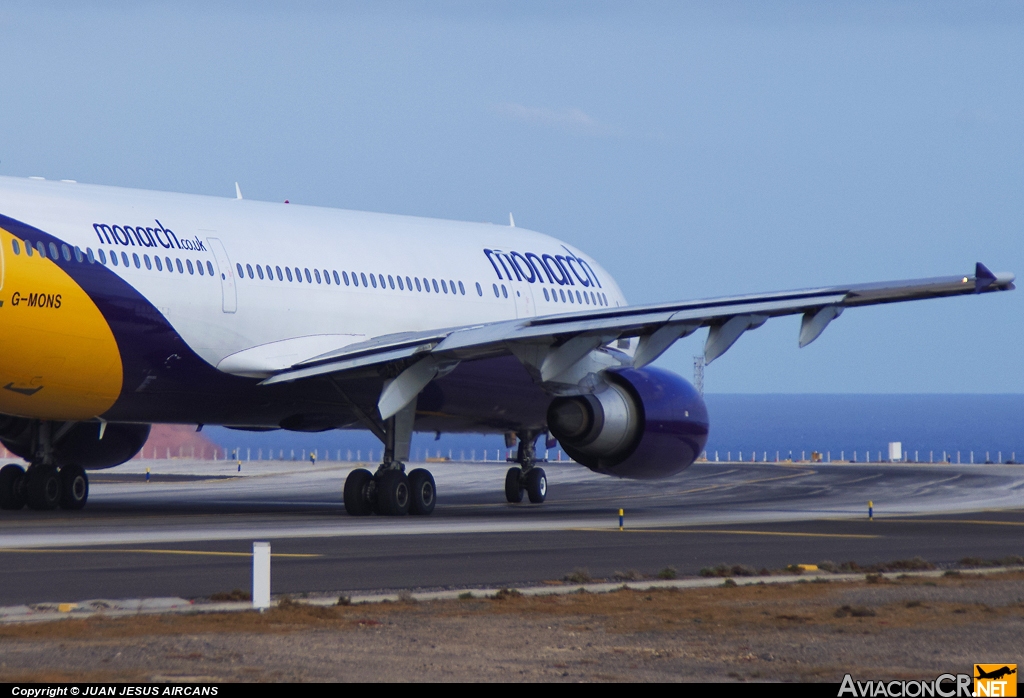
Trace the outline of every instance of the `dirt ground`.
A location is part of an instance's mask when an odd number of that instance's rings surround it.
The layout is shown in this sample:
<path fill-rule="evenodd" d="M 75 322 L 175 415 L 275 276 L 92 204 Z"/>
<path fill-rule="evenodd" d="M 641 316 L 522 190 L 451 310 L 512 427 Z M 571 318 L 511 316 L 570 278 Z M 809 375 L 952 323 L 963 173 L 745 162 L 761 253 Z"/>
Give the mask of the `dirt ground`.
<path fill-rule="evenodd" d="M 1024 642 L 1024 572 L 980 576 L 968 575 L 874 581 L 728 586 L 683 590 L 626 589 L 606 594 L 576 593 L 562 596 L 485 598 L 328 607 L 288 604 L 264 613 L 153 615 L 114 619 L 96 618 L 0 627 L 0 681 L 571 681 L 840 681 L 847 671 L 861 679 L 935 678 L 939 673 L 970 673 L 973 662 L 1018 663 Z"/>

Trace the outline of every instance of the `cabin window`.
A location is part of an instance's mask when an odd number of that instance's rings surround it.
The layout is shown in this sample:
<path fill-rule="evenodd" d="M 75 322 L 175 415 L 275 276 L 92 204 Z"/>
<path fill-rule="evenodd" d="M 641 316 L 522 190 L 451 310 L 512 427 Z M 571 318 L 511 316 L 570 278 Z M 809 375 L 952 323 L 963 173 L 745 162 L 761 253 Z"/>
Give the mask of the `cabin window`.
<path fill-rule="evenodd" d="M 404 284 L 403 280 L 401 276 L 397 276 L 397 282 L 399 290 L 404 290 Z"/>
<path fill-rule="evenodd" d="M 496 298 L 499 298 L 500 296 L 498 288 L 496 284 L 492 284 L 493 291 Z"/>
<path fill-rule="evenodd" d="M 305 268 L 305 276 L 306 280 L 308 283 L 312 283 L 312 279 L 309 268 Z"/>
<path fill-rule="evenodd" d="M 245 274 L 242 266 L 240 263 L 236 263 L 236 268 L 238 273 L 238 277 L 240 278 L 244 278 Z"/>
<path fill-rule="evenodd" d="M 12 245 L 13 251 L 15 255 L 21 255 L 21 250 L 20 245 L 17 239 L 12 238 Z"/>
<path fill-rule="evenodd" d="M 317 283 L 320 284 L 322 283 L 319 271 L 318 269 L 314 269 L 314 275 Z M 307 271 L 307 277 L 308 275 L 308 269 Z"/>
<path fill-rule="evenodd" d="M 252 268 L 250 264 L 246 264 L 245 267 L 249 278 L 252 279 L 254 278 L 254 273 Z"/>
<path fill-rule="evenodd" d="M 285 271 L 287 275 L 287 279 L 290 283 L 293 279 L 291 268 L 287 267 L 285 267 Z"/>
<path fill-rule="evenodd" d="M 65 261 L 71 261 L 71 255 L 70 248 L 66 244 L 62 244 L 61 249 L 62 255 Z"/>
<path fill-rule="evenodd" d="M 543 288 L 543 294 L 546 301 L 550 301 L 548 291 L 546 288 Z"/>
<path fill-rule="evenodd" d="M 342 277 L 346 286 L 350 286 L 350 282 L 348 274 L 345 270 L 342 273 Z"/>
<path fill-rule="evenodd" d="M 446 295 L 448 292 L 448 287 L 446 281 L 442 279 L 441 282 L 441 286 L 443 290 L 443 291 Z"/>
<path fill-rule="evenodd" d="M 432 282 L 433 288 L 435 293 L 439 293 L 440 291 L 439 290 L 438 283 L 436 279 L 433 279 Z"/>
<path fill-rule="evenodd" d="M 190 275 L 194 275 L 194 270 L 192 262 L 190 259 L 186 259 L 186 265 L 188 272 Z"/>
<path fill-rule="evenodd" d="M 133 261 L 136 268 L 139 269 L 141 268 L 141 261 L 137 253 L 133 253 L 132 258 L 133 256 Z"/>
<path fill-rule="evenodd" d="M 44 258 L 46 257 L 46 252 L 45 247 L 43 242 L 39 241 L 36 245 L 36 248 L 40 256 Z"/>
<path fill-rule="evenodd" d="M 407 275 L 405 278 L 406 286 L 406 288 L 410 291 L 414 290 L 413 289 L 413 285 L 412 280 Z"/>
<path fill-rule="evenodd" d="M 363 287 L 367 287 L 369 285 L 366 277 L 365 273 L 360 273 L 362 284 Z"/>
<path fill-rule="evenodd" d="M 148 271 L 152 269 L 152 264 L 148 254 L 143 256 L 143 260 Z"/>
<path fill-rule="evenodd" d="M 169 257 L 165 257 L 165 262 L 168 273 L 169 272 L 173 273 L 173 265 L 171 260 Z"/>
<path fill-rule="evenodd" d="M 86 251 L 86 255 L 87 259 L 90 264 L 94 264 L 95 263 L 95 259 L 94 254 L 91 248 L 87 248 Z"/>
<path fill-rule="evenodd" d="M 421 280 L 417 277 L 416 276 L 415 281 L 416 289 L 418 292 L 422 292 L 420 281 Z"/>
<path fill-rule="evenodd" d="M 566 302 L 566 300 L 564 290 L 560 289 L 559 288 L 559 293 L 561 300 L 562 303 Z"/>
<path fill-rule="evenodd" d="M 324 270 L 323 273 L 323 277 L 326 284 L 330 285 L 331 283 L 331 279 L 328 270 Z"/>
<path fill-rule="evenodd" d="M 106 258 L 105 251 L 99 248 L 98 252 L 99 258 L 101 263 L 105 265 L 107 264 Z"/>
<path fill-rule="evenodd" d="M 465 287 L 464 286 L 462 281 L 460 280 L 458 283 L 459 290 L 461 295 L 466 295 Z"/>
<path fill-rule="evenodd" d="M 389 276 L 387 277 L 390 288 L 393 290 L 396 288 L 395 284 L 394 279 L 391 275 L 387 275 Z"/>
<path fill-rule="evenodd" d="M 158 271 L 162 271 L 163 269 L 161 260 L 162 259 L 155 255 L 154 260 L 155 266 Z"/>
<path fill-rule="evenodd" d="M 262 267 L 259 265 L 257 265 L 256 268 L 257 275 L 260 280 L 264 280 L 264 273 Z"/>
<path fill-rule="evenodd" d="M 508 299 L 508 293 L 505 285 L 503 283 L 501 286 L 502 293 L 504 298 Z"/>
<path fill-rule="evenodd" d="M 176 266 L 178 273 L 184 273 L 184 269 L 181 261 L 179 257 L 175 259 Z"/>
<path fill-rule="evenodd" d="M 58 249 L 55 243 L 51 242 L 50 241 L 49 246 L 50 258 L 56 262 L 59 258 L 59 254 Z"/>
<path fill-rule="evenodd" d="M 335 284 L 340 286 L 341 284 L 338 273 L 335 269 L 333 272 L 332 272 Z"/>
<path fill-rule="evenodd" d="M 113 266 L 118 266 L 119 264 L 118 258 L 116 253 L 112 252 L 110 255 L 110 260 Z"/>
<path fill-rule="evenodd" d="M 373 287 L 374 288 L 378 287 L 377 286 L 377 280 L 374 274 L 370 273 L 370 280 Z"/>
<path fill-rule="evenodd" d="M 482 288 L 479 282 L 476 282 L 475 285 L 476 285 L 476 289 L 478 293 L 478 296 L 482 297 L 483 293 L 482 292 Z"/>
<path fill-rule="evenodd" d="M 201 260 L 197 260 L 196 263 L 197 270 L 200 275 L 204 275 L 204 268 L 203 263 Z"/>
<path fill-rule="evenodd" d="M 79 246 L 75 246 L 74 251 L 75 257 L 77 262 L 81 263 L 83 260 L 83 253 Z"/>

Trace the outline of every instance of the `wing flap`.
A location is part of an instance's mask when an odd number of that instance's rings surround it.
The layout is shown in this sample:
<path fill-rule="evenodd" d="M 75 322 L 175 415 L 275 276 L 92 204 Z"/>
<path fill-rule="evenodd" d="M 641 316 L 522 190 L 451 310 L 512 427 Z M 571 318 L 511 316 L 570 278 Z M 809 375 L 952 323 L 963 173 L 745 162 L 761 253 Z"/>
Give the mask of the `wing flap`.
<path fill-rule="evenodd" d="M 600 309 L 444 329 L 383 336 L 333 349 L 296 363 L 262 382 L 272 384 L 396 363 L 402 370 L 425 356 L 447 361 L 470 360 L 515 353 L 516 345 L 541 347 L 553 353 L 576 338 L 575 346 L 590 345 L 588 338 L 600 337 L 603 343 L 625 337 L 640 337 L 644 350 L 637 360 L 650 363 L 676 340 L 705 325 L 711 328 L 705 350 L 709 360 L 719 357 L 746 331 L 760 326 L 767 318 L 804 313 L 799 342 L 802 347 L 814 340 L 843 308 L 1014 289 L 1012 273 L 994 274 L 979 263 L 973 275 L 850 285 L 668 303 Z M 563 350 L 558 356 L 575 355 L 575 351 Z"/>

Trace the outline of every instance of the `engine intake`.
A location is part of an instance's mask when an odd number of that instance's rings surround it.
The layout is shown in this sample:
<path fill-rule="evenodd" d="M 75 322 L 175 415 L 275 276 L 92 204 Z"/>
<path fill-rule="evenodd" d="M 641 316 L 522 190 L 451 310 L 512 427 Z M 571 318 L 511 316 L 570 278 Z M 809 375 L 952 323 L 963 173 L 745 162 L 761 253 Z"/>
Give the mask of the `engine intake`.
<path fill-rule="evenodd" d="M 549 430 L 570 457 L 597 472 L 634 479 L 653 479 L 671 476 L 690 466 L 703 450 L 708 434 L 708 417 L 704 401 L 691 384 L 676 374 L 656 368 L 618 370 L 606 373 L 609 387 L 595 394 L 556 398 L 549 407 L 547 417 Z"/>

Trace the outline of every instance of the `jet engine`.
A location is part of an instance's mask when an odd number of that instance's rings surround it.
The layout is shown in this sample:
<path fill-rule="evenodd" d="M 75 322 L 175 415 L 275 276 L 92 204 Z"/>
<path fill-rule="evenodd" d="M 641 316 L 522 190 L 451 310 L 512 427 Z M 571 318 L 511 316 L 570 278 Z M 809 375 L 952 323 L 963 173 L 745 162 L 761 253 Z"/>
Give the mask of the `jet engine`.
<path fill-rule="evenodd" d="M 660 369 L 642 368 L 606 371 L 607 388 L 592 394 L 557 398 L 550 404 L 547 415 L 549 431 L 572 459 L 596 472 L 632 479 L 654 479 L 668 477 L 684 470 L 702 453 L 708 437 L 709 420 L 703 399 L 691 384 L 676 374 Z"/>
<path fill-rule="evenodd" d="M 58 466 L 76 464 L 87 469 L 100 469 L 112 467 L 128 461 L 138 453 L 144 445 L 150 433 L 150 424 L 107 423 L 101 440 L 99 431 L 101 424 L 94 422 L 79 422 L 58 437 L 53 446 L 53 457 Z M 0 441 L 11 452 L 27 460 L 32 460 L 33 420 L 14 417 L 0 417 Z M 59 427 L 55 425 L 55 434 L 59 434 Z"/>

